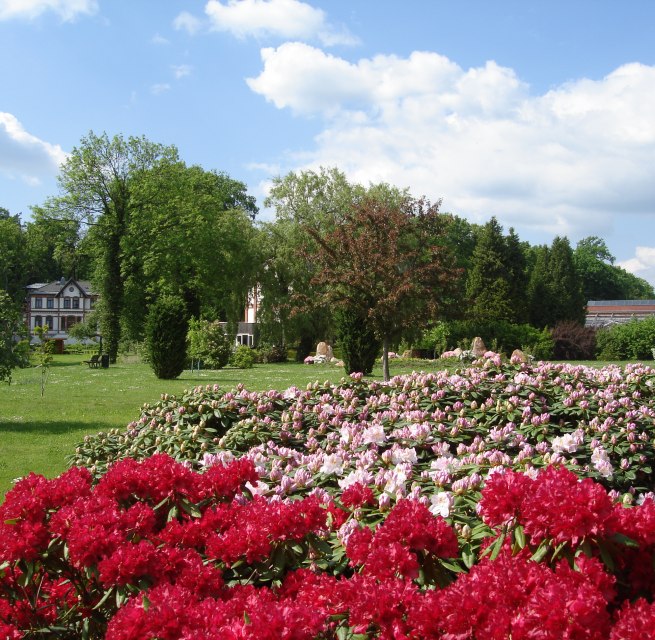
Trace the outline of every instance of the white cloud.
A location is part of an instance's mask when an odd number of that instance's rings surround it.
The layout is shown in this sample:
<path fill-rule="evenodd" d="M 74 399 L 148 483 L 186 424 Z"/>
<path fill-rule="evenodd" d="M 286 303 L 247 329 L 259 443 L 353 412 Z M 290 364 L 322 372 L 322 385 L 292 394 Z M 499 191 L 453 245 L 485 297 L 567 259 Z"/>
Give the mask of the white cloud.
<path fill-rule="evenodd" d="M 0 174 L 10 179 L 19 179 L 31 186 L 36 186 L 40 184 L 42 179 L 51 178 L 57 174 L 59 165 L 65 161 L 67 156 L 61 147 L 44 141 L 27 132 L 15 116 L 5 112 L 0 112 Z"/>
<path fill-rule="evenodd" d="M 183 11 L 173 20 L 173 25 L 176 30 L 182 30 L 187 31 L 188 34 L 194 35 L 202 28 L 202 21 L 188 12 Z"/>
<path fill-rule="evenodd" d="M 170 41 L 157 32 L 151 39 L 151 43 L 157 45 L 166 45 L 170 44 Z"/>
<path fill-rule="evenodd" d="M 64 21 L 72 21 L 81 15 L 91 15 L 97 12 L 99 7 L 97 0 L 0 0 L 0 20 L 7 20 L 16 18 L 29 20 L 34 19 L 46 12 L 51 11 L 57 14 Z"/>
<path fill-rule="evenodd" d="M 643 278 L 652 283 L 655 283 L 655 247 L 637 246 L 635 250 L 635 256 L 625 261 L 617 262 L 617 265 L 639 277 Z"/>
<path fill-rule="evenodd" d="M 179 65 L 171 65 L 171 69 L 175 78 L 178 79 L 182 78 L 191 74 L 192 70 L 192 66 L 187 64 L 183 64 Z"/>
<path fill-rule="evenodd" d="M 618 213 L 655 214 L 655 118 L 655 67 L 636 64 L 624 65 L 602 79 L 573 81 L 536 97 L 512 70 L 490 61 L 483 66 L 466 70 L 435 52 L 414 52 L 407 58 L 383 55 L 351 62 L 298 42 L 261 50 L 264 68 L 258 77 L 247 79 L 249 87 L 279 108 L 290 108 L 295 114 L 322 119 L 322 129 L 315 139 L 315 148 L 298 153 L 296 160 L 302 167 L 337 166 L 361 183 L 386 181 L 434 199 L 444 196 L 444 209 L 484 222 L 494 215 L 504 224 L 544 234 L 562 234 L 573 238 L 606 233 Z"/>
<path fill-rule="evenodd" d="M 171 85 L 167 83 L 157 83 L 150 86 L 150 92 L 154 95 L 160 95 L 170 90 L 171 89 Z"/>
<path fill-rule="evenodd" d="M 224 4 L 218 0 L 208 0 L 205 11 L 209 18 L 213 30 L 229 32 L 239 38 L 252 37 L 262 38 L 267 37 L 276 37 L 284 39 L 294 39 L 310 40 L 317 39 L 325 45 L 354 44 L 357 40 L 344 28 L 338 29 L 327 22 L 325 12 L 299 0 L 229 0 Z"/>

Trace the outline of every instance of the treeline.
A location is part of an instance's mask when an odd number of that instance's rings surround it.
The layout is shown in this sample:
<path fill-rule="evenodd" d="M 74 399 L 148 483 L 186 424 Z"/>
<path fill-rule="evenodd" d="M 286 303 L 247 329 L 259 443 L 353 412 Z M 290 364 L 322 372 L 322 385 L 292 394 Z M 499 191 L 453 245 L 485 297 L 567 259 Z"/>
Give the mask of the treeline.
<path fill-rule="evenodd" d="M 96 314 L 109 355 L 114 360 L 122 343 L 143 341 L 149 308 L 164 296 L 181 300 L 186 317 L 225 321 L 235 328 L 251 291 L 257 291 L 260 342 L 295 347 L 298 359 L 303 359 L 319 340 L 348 337 L 348 325 L 368 329 L 386 350 L 402 341 L 412 345 L 440 320 L 491 326 L 530 326 L 537 330 L 567 322 L 583 324 L 587 299 L 655 299 L 652 285 L 617 266 L 602 238 L 588 237 L 572 246 L 567 238 L 557 236 L 550 245 L 532 246 L 493 219 L 481 226 L 439 210 L 439 204 L 413 199 L 409 192 L 384 183 L 366 187 L 349 181 L 337 168 L 297 172 L 275 179 L 264 205 L 276 214 L 272 222 L 256 222 L 257 207 L 245 184 L 224 174 L 184 163 L 175 147 L 157 144 L 142 138 L 90 134 L 71 153 L 59 172 L 59 193 L 32 210 L 32 219 L 24 225 L 18 216 L 0 208 L 0 286 L 18 303 L 23 300 L 27 284 L 71 276 L 92 281 L 101 298 Z"/>

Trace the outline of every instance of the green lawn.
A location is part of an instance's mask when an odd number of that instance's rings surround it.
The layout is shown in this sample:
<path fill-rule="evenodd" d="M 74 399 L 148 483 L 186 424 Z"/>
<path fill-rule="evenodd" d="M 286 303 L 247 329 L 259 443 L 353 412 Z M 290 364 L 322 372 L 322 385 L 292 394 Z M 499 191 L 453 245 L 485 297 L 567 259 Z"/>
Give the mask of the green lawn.
<path fill-rule="evenodd" d="M 82 355 L 56 356 L 49 370 L 44 397 L 40 395 L 41 369 L 33 368 L 14 371 L 12 385 L 0 384 L 0 497 L 10 488 L 13 479 L 33 471 L 52 477 L 66 469 L 65 459 L 84 435 L 121 427 L 139 416 L 142 404 L 157 401 L 162 393 L 178 394 L 199 384 L 218 384 L 227 391 L 241 382 L 251 390 L 285 389 L 292 385 L 303 386 L 316 380 L 337 382 L 345 375 L 343 369 L 328 365 L 306 365 L 294 363 L 259 365 L 250 370 L 225 369 L 216 371 L 184 372 L 180 378 L 170 381 L 157 380 L 149 366 L 132 359 L 123 359 L 106 369 L 91 369 L 81 362 L 89 357 Z M 391 368 L 392 375 L 409 372 L 420 367 L 425 369 L 427 363 L 393 362 Z M 382 379 L 379 366 L 372 377 Z"/>

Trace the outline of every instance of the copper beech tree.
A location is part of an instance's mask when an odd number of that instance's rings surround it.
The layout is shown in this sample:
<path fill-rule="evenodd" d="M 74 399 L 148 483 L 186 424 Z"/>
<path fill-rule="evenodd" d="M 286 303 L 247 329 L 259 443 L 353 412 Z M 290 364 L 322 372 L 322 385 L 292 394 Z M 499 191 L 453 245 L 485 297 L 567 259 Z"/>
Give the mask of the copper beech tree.
<path fill-rule="evenodd" d="M 313 282 L 317 287 L 322 302 L 354 312 L 363 317 L 383 344 L 383 373 L 385 381 L 389 379 L 389 349 L 392 342 L 413 327 L 422 327 L 435 317 L 442 304 L 451 298 L 460 273 L 444 235 L 451 216 L 439 213 L 440 202 L 431 203 L 427 200 L 408 197 L 393 202 L 367 197 L 354 204 L 333 230 L 323 235 L 308 229 L 318 246 L 311 257 L 315 271 Z"/>

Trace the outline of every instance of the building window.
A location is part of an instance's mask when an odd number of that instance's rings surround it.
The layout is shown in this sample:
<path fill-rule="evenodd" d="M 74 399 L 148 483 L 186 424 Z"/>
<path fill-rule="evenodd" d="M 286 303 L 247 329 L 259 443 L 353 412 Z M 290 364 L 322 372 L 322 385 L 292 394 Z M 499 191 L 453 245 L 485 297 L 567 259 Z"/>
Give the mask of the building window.
<path fill-rule="evenodd" d="M 46 325 L 47 325 L 49 330 L 52 331 L 54 331 L 53 321 L 53 317 L 51 316 L 46 316 Z"/>
<path fill-rule="evenodd" d="M 41 307 L 42 309 L 42 299 L 40 298 L 35 298 L 34 301 L 34 308 L 40 309 Z"/>
<path fill-rule="evenodd" d="M 47 298 L 46 303 L 47 308 L 49 309 L 53 309 L 54 307 L 54 298 Z"/>
<path fill-rule="evenodd" d="M 42 317 L 40 316 L 34 316 L 34 327 L 41 327 L 42 325 Z"/>
<path fill-rule="evenodd" d="M 64 309 L 70 309 L 71 307 L 71 298 L 69 297 L 65 297 L 64 300 Z"/>
<path fill-rule="evenodd" d="M 72 300 L 72 308 L 75 309 L 79 309 L 80 307 L 80 300 L 78 297 L 74 297 Z"/>

